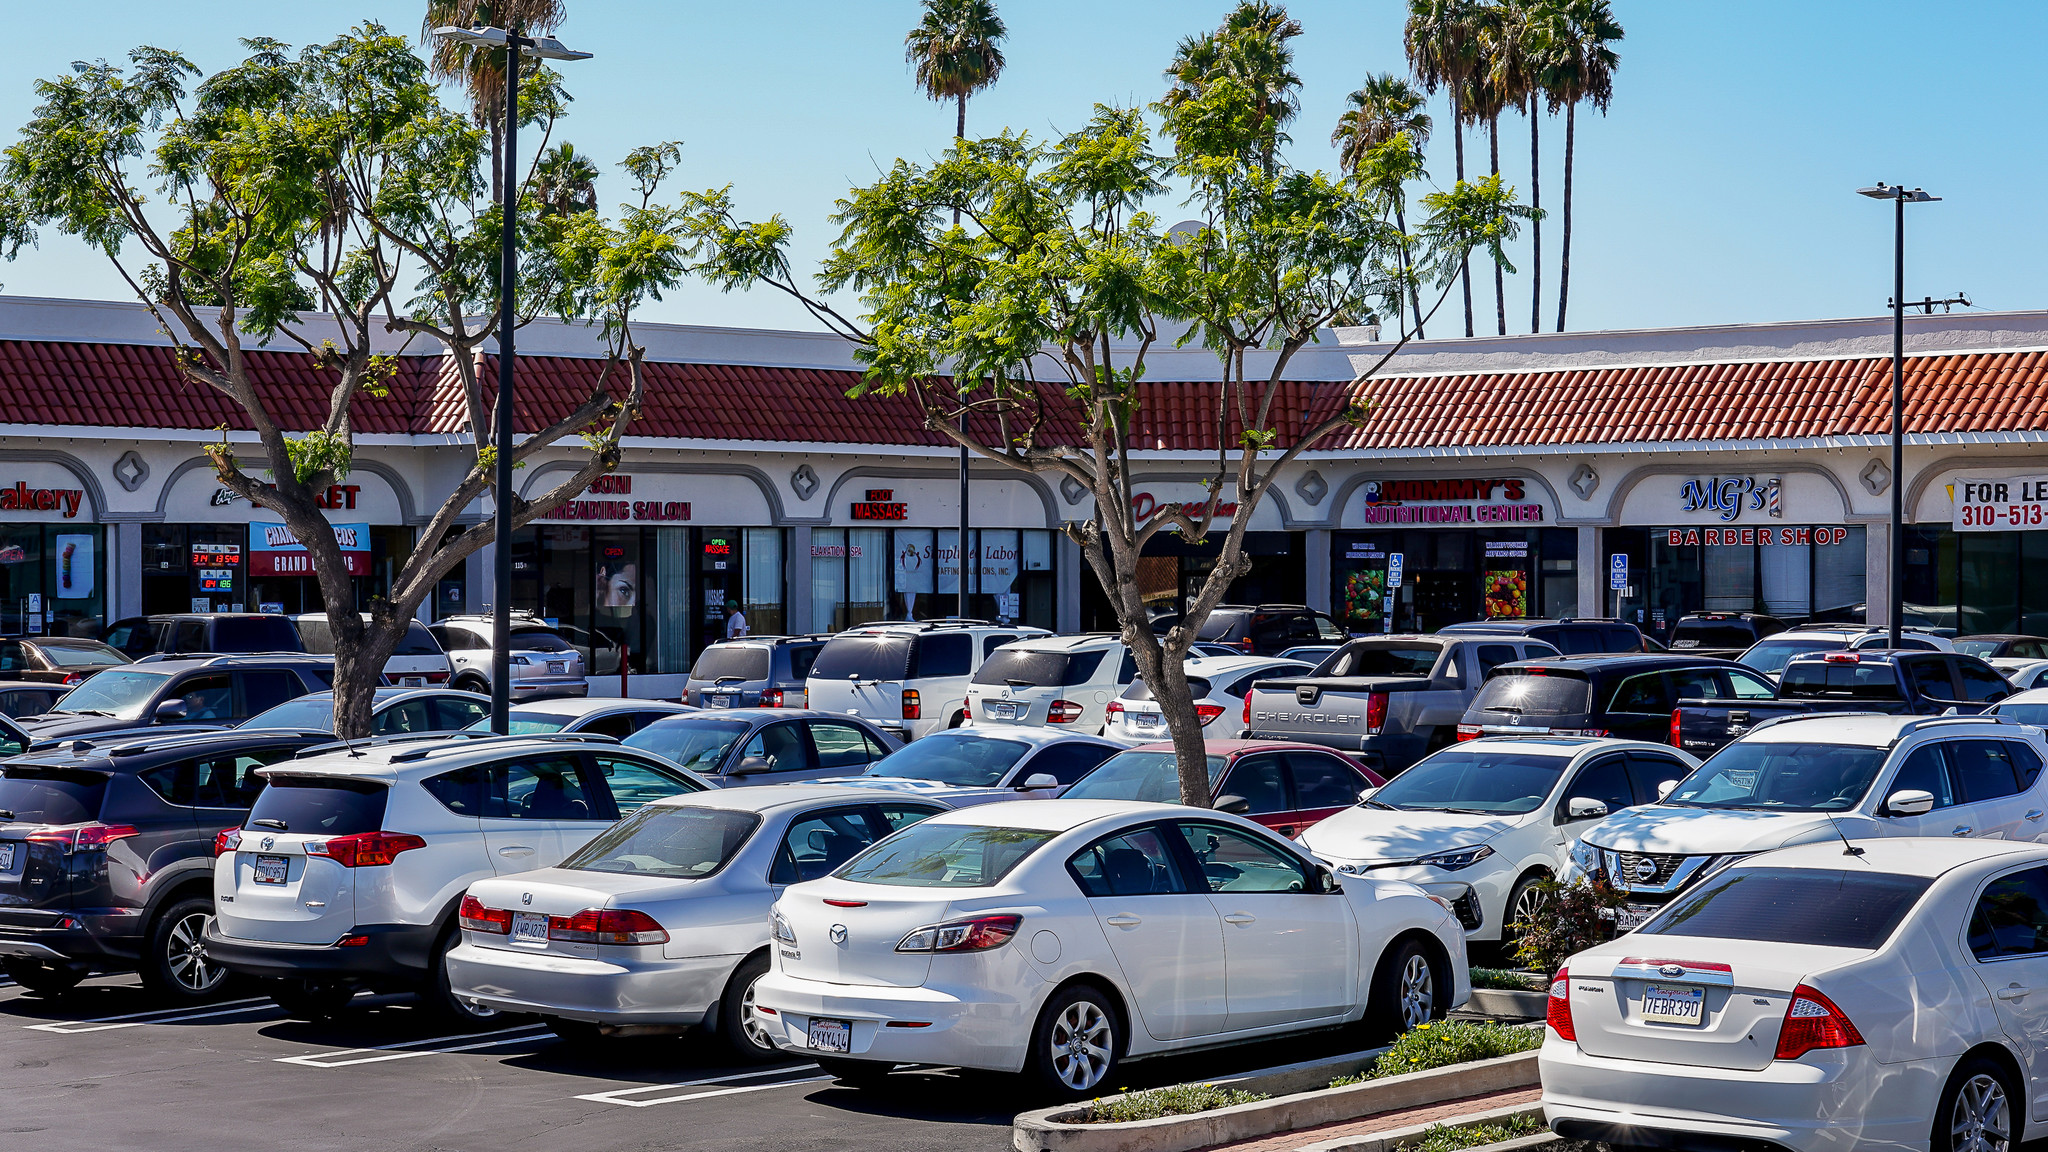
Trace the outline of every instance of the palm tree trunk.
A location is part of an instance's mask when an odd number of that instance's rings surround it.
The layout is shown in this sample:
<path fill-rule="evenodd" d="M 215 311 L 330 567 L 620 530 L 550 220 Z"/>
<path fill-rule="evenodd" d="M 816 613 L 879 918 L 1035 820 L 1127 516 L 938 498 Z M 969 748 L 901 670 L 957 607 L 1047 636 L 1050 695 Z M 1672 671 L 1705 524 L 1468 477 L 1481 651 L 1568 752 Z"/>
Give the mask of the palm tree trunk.
<path fill-rule="evenodd" d="M 1451 99 L 1452 125 L 1455 148 L 1456 180 L 1462 183 L 1465 178 L 1465 164 L 1462 122 L 1455 86 L 1453 86 Z M 1464 335 L 1469 338 L 1474 335 L 1474 320 L 1470 263 L 1468 259 L 1462 263 L 1461 271 L 1464 312 Z"/>
<path fill-rule="evenodd" d="M 1423 316 L 1420 308 L 1418 288 L 1414 278 L 1411 254 L 1406 232 L 1403 200 L 1397 189 L 1394 199 L 1394 209 L 1398 228 L 1402 237 L 1400 245 L 1403 274 L 1408 283 L 1411 308 L 1414 317 L 1416 340 L 1424 339 Z"/>
<path fill-rule="evenodd" d="M 1568 105 L 1563 175 L 1561 260 L 1559 284 L 1559 296 L 1556 331 L 1561 332 L 1565 330 L 1569 283 L 1570 255 L 1572 231 L 1572 206 L 1575 138 L 1575 103 Z"/>
<path fill-rule="evenodd" d="M 967 99 L 966 92 L 958 95 L 956 122 L 956 144 L 964 142 L 965 122 Z M 957 227 L 960 221 L 960 209 L 956 206 L 952 213 L 952 224 Z M 963 558 L 966 538 L 963 534 L 961 546 Z M 962 571 L 964 577 L 965 569 L 963 564 Z"/>
<path fill-rule="evenodd" d="M 1531 333 L 1540 332 L 1541 290 L 1541 236 L 1540 161 L 1540 120 L 1537 100 L 1532 94 L 1528 103 L 1528 114 L 1531 134 L 1532 240 L 1531 273 L 1532 277 L 1531 302 Z"/>
<path fill-rule="evenodd" d="M 1498 334 L 1503 336 L 1507 334 L 1505 310 L 1504 274 L 1501 262 L 1497 257 L 1494 262 L 1494 285 L 1496 293 L 1496 305 Z M 1497 114 L 1489 118 L 1488 124 L 1491 168 L 1493 176 L 1498 177 L 1500 172 L 1499 157 L 1499 116 Z"/>

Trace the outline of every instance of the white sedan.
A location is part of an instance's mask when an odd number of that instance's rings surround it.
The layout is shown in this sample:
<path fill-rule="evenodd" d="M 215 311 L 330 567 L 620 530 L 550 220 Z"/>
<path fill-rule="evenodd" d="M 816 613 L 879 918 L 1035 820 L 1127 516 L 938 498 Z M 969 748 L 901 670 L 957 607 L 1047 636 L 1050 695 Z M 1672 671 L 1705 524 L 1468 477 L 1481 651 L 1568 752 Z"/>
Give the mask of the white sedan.
<path fill-rule="evenodd" d="M 1404 882 L 1338 876 L 1250 820 L 1203 809 L 1133 802 L 1061 800 L 994 803 L 941 814 L 876 845 L 826 879 L 791 887 L 774 905 L 775 966 L 756 986 L 756 1008 L 779 1046 L 809 1057 L 849 1083 L 871 1082 L 902 1062 L 1028 1074 L 1044 1091 L 1071 1097 L 1116 1087 L 1112 1072 L 1124 1060 L 1368 1019 L 1391 1031 L 1441 1016 L 1470 996 L 1464 937 L 1447 904 Z"/>
<path fill-rule="evenodd" d="M 825 875 L 879 839 L 945 809 L 944 803 L 888 791 L 797 784 L 704 791 L 649 803 L 555 867 L 473 882 L 460 905 L 463 940 L 447 957 L 448 981 L 454 998 L 501 1011 L 536 1014 L 567 1040 L 702 1028 L 720 1035 L 731 1054 L 751 1062 L 776 1055 L 749 1009 L 755 983 L 768 967 L 768 913 L 775 896 L 788 885 Z"/>
<path fill-rule="evenodd" d="M 1189 658 L 1184 666 L 1205 739 L 1235 738 L 1246 730 L 1245 703 L 1253 683 L 1259 679 L 1307 675 L 1314 666 L 1297 660 L 1241 655 Z M 1170 738 L 1159 706 L 1146 682 L 1137 678 L 1107 707 L 1103 736 L 1126 746 L 1137 746 Z"/>
<path fill-rule="evenodd" d="M 1461 743 L 1434 753 L 1363 797 L 1363 803 L 1330 816 L 1301 832 L 1300 843 L 1340 872 L 1409 880 L 1452 901 L 1472 940 L 1508 940 L 1510 926 L 1533 912 L 1543 896 L 1536 882 L 1565 874 L 1572 842 L 1597 820 L 1622 809 L 1655 802 L 1665 786 L 1686 778 L 1700 762 L 1668 746 L 1625 740 L 1576 737 L 1492 737 Z"/>
<path fill-rule="evenodd" d="M 1745 858 L 1698 883 L 1633 933 L 1571 956 L 1553 979 L 1540 1071 L 1549 1126 L 1566 1138 L 1680 1148 L 1777 1148 L 1800 1152 L 1848 1152 L 1853 1149 L 1928 1149 L 1932 1152 L 2007 1152 L 2020 1146 L 2026 1121 L 2043 1115 L 2041 1086 L 2048 1068 L 2048 846 L 1985 839 L 1900 838 L 1817 842 Z"/>

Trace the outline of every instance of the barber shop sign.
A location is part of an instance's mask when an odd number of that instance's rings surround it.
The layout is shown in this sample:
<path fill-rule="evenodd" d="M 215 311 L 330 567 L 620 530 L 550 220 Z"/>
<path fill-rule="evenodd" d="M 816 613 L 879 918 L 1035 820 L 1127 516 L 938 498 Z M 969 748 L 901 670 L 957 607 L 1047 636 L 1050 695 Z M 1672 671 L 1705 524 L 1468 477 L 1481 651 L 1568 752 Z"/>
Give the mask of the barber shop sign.
<path fill-rule="evenodd" d="M 1680 490 L 1680 510 L 1689 513 L 1711 513 L 1724 522 L 1734 521 L 1746 513 L 1755 512 L 1782 519 L 1781 478 L 1777 476 L 1762 477 L 1745 475 L 1686 480 Z"/>

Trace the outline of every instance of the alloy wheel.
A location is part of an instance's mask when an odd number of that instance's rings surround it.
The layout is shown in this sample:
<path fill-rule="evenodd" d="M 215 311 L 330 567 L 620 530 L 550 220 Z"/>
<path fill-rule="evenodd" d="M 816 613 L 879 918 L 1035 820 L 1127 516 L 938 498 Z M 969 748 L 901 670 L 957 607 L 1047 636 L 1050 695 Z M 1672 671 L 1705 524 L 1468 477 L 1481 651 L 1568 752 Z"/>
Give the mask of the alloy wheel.
<path fill-rule="evenodd" d="M 1086 999 L 1068 1005 L 1058 1016 L 1049 1032 L 1050 1062 L 1055 1077 L 1068 1088 L 1077 1092 L 1091 1090 L 1106 1077 L 1113 1057 L 1114 1041 L 1112 1025 L 1107 1013 L 1098 1005 Z"/>
<path fill-rule="evenodd" d="M 1957 1095 L 1952 1112 L 1950 1152 L 2007 1152 L 2011 1127 L 2008 1096 L 2004 1087 L 1994 1076 L 1979 1072 L 1965 1083 Z"/>
<path fill-rule="evenodd" d="M 1403 1026 L 1410 1028 L 1430 1021 L 1434 1016 L 1434 985 L 1433 972 L 1426 956 L 1416 953 L 1407 957 L 1401 972 L 1399 991 Z"/>
<path fill-rule="evenodd" d="M 1510 926 L 1534 919 L 1535 915 L 1542 909 L 1547 901 L 1545 893 L 1532 883 L 1524 886 L 1517 895 L 1513 907 L 1509 909 L 1508 922 Z"/>
<path fill-rule="evenodd" d="M 173 924 L 166 938 L 165 957 L 168 974 L 185 992 L 203 994 L 217 988 L 227 975 L 226 970 L 206 957 L 203 943 L 205 932 L 215 918 L 210 913 L 194 912 L 181 918 Z"/>
<path fill-rule="evenodd" d="M 740 1024 L 745 1037 L 750 1044 L 767 1051 L 773 1051 L 775 1046 L 769 1030 L 755 1009 L 757 987 L 760 977 L 748 982 L 742 994 L 740 1009 Z"/>

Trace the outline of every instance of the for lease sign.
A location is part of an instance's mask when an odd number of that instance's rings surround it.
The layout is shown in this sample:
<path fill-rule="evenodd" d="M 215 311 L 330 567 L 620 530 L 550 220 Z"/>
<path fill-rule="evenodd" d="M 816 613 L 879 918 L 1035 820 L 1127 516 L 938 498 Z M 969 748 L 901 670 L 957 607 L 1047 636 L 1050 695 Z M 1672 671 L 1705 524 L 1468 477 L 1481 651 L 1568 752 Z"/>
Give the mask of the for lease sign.
<path fill-rule="evenodd" d="M 1958 477 L 1947 486 L 1953 503 L 1952 527 L 1956 531 L 1991 531 L 2048 528 L 2048 474 L 1997 478 Z"/>

